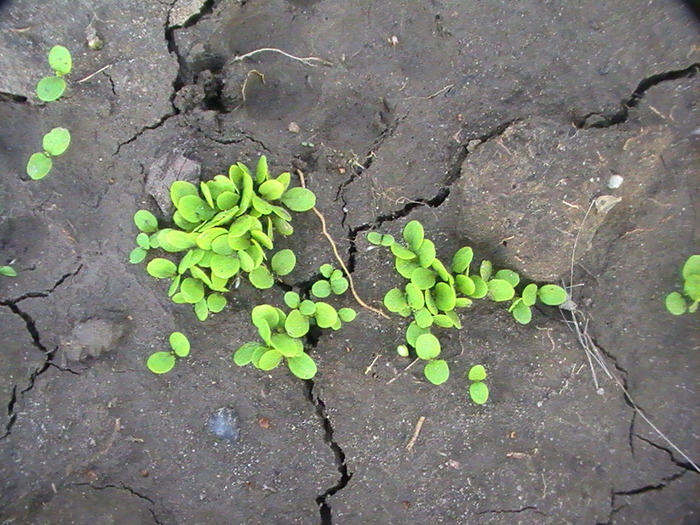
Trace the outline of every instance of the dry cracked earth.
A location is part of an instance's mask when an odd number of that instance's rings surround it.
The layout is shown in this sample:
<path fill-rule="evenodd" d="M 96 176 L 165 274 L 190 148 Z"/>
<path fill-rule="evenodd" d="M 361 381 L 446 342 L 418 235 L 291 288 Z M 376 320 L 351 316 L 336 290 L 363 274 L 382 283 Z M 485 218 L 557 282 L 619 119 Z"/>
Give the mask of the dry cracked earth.
<path fill-rule="evenodd" d="M 680 266 L 699 247 L 699 23 L 690 6 L 676 0 L 618 1 L 304 0 L 14 1 L 0 3 L 0 264 L 12 263 L 20 275 L 0 282 L 0 524 L 489 524 L 691 525 L 699 522 L 698 487 L 698 316 L 670 316 L 662 299 L 679 286 Z M 513 268 L 534 282 L 572 282 L 581 325 L 613 378 L 596 365 L 595 375 L 572 327 L 558 311 L 538 310 L 530 326 L 517 325 L 500 305 L 478 304 L 463 315 L 464 329 L 443 334 L 443 350 L 453 369 L 450 381 L 436 388 L 393 352 L 405 329 L 401 318 L 384 319 L 366 310 L 337 333 L 323 333 L 310 344 L 320 372 L 313 381 L 301 382 L 281 369 L 270 373 L 234 366 L 230 353 L 255 335 L 248 321 L 251 307 L 262 302 L 281 304 L 281 287 L 262 294 L 242 284 L 225 311 L 200 324 L 189 308 L 169 302 L 163 286 L 127 260 L 136 232 L 131 216 L 140 208 L 154 210 L 167 181 L 180 176 L 206 180 L 236 161 L 253 162 L 264 153 L 274 171 L 302 170 L 362 297 L 375 305 L 398 280 L 387 252 L 368 249 L 366 231 L 398 233 L 408 220 L 419 219 L 445 259 L 466 243 L 500 267 Z M 281 243 L 295 250 L 301 263 L 284 284 L 305 293 L 320 264 L 334 260 L 314 214 L 295 217 L 296 234 Z M 41 105 L 33 93 L 37 80 L 49 73 L 45 53 L 56 43 L 69 47 L 75 59 L 67 93 L 60 101 Z M 73 144 L 44 181 L 27 180 L 24 165 L 45 132 L 58 125 L 71 129 Z M 155 377 L 143 364 L 175 328 L 189 334 L 194 352 L 167 375 Z M 476 362 L 487 366 L 491 399 L 480 408 L 469 401 L 464 373 Z M 211 413 L 224 406 L 236 410 L 240 435 L 234 442 L 219 440 L 206 426 Z M 262 47 L 324 60 L 305 62 L 271 50 L 243 56 Z M 105 44 L 101 50 L 88 49 L 87 39 L 97 35 Z M 606 186 L 614 174 L 624 179 L 617 190 Z"/>

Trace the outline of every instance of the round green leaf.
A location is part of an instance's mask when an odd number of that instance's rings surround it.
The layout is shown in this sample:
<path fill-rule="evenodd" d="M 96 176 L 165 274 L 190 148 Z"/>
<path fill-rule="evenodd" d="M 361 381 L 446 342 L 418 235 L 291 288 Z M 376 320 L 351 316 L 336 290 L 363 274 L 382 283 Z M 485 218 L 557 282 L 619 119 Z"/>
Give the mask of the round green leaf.
<path fill-rule="evenodd" d="M 567 299 L 567 293 L 561 286 L 550 284 L 548 284 L 541 287 L 538 292 L 538 296 L 541 302 L 550 306 L 557 306 L 563 304 Z"/>
<path fill-rule="evenodd" d="M 330 328 L 335 325 L 338 320 L 338 314 L 334 307 L 326 303 L 322 302 L 315 303 L 316 307 L 316 311 L 315 316 L 317 324 L 320 328 Z"/>
<path fill-rule="evenodd" d="M 452 283 L 454 282 L 454 278 L 439 259 L 435 258 L 431 266 L 432 269 L 435 270 L 439 278 L 446 282 Z"/>
<path fill-rule="evenodd" d="M 327 264 L 323 264 L 319 267 L 319 271 L 321 275 L 327 279 L 330 279 L 333 274 L 335 270 L 333 266 L 330 264 L 325 263 Z"/>
<path fill-rule="evenodd" d="M 445 360 L 432 360 L 425 365 L 424 372 L 425 377 L 432 383 L 436 385 L 439 385 L 445 382 L 449 377 L 449 366 Z"/>
<path fill-rule="evenodd" d="M 62 76 L 70 73 L 72 66 L 72 60 L 71 55 L 68 49 L 61 45 L 52 46 L 48 56 L 49 65 L 56 73 L 58 75 Z"/>
<path fill-rule="evenodd" d="M 228 235 L 219 236 L 214 239 L 211 244 L 211 249 L 215 254 L 224 255 L 234 255 L 234 250 L 230 246 L 228 240 Z"/>
<path fill-rule="evenodd" d="M 523 290 L 522 295 L 523 304 L 529 307 L 533 306 L 536 301 L 538 289 L 538 285 L 531 283 L 526 286 Z"/>
<path fill-rule="evenodd" d="M 687 309 L 687 302 L 680 293 L 676 292 L 672 292 L 666 296 L 665 303 L 667 310 L 671 313 L 675 315 L 681 315 L 685 313 Z"/>
<path fill-rule="evenodd" d="M 452 270 L 456 273 L 462 274 L 463 273 L 468 273 L 469 267 L 473 259 L 473 249 L 470 247 L 463 247 L 458 250 L 453 257 L 452 266 Z"/>
<path fill-rule="evenodd" d="M 416 340 L 415 346 L 418 357 L 425 360 L 430 360 L 435 358 L 440 354 L 441 348 L 440 342 L 437 337 L 429 333 L 425 333 L 418 336 Z"/>
<path fill-rule="evenodd" d="M 488 400 L 489 394 L 488 388 L 486 384 L 482 382 L 475 382 L 470 385 L 469 391 L 470 395 L 473 402 L 480 405 L 483 404 Z"/>
<path fill-rule="evenodd" d="M 147 250 L 140 247 L 136 247 L 131 251 L 129 256 L 129 260 L 131 264 L 137 264 L 141 262 L 146 258 L 147 254 Z"/>
<path fill-rule="evenodd" d="M 254 307 L 251 313 L 251 318 L 252 322 L 256 327 L 261 324 L 265 324 L 272 328 L 276 328 L 280 321 L 279 315 L 276 309 L 270 305 L 264 304 L 262 305 L 258 305 Z"/>
<path fill-rule="evenodd" d="M 434 300 L 437 307 L 440 311 L 446 312 L 454 309 L 456 305 L 456 294 L 454 289 L 451 285 L 441 282 L 436 284 L 433 290 Z"/>
<path fill-rule="evenodd" d="M 439 311 L 436 305 L 434 300 L 433 295 L 430 289 L 424 291 L 425 302 L 425 306 L 432 315 L 434 316 L 439 314 Z"/>
<path fill-rule="evenodd" d="M 162 258 L 156 258 L 149 262 L 146 268 L 147 273 L 152 276 L 159 279 L 175 277 L 177 274 L 177 267 L 173 262 Z"/>
<path fill-rule="evenodd" d="M 420 310 L 416 311 L 414 316 L 416 324 L 421 328 L 429 328 L 433 323 L 433 317 L 427 309 L 421 308 Z"/>
<path fill-rule="evenodd" d="M 137 235 L 136 240 L 136 244 L 141 248 L 145 250 L 149 250 L 150 249 L 150 245 L 149 236 L 145 233 L 141 233 Z"/>
<path fill-rule="evenodd" d="M 308 211 L 314 207 L 316 203 L 316 198 L 312 191 L 305 188 L 296 187 L 298 188 L 292 188 L 288 190 L 282 195 L 281 200 L 291 211 L 301 212 Z"/>
<path fill-rule="evenodd" d="M 176 181 L 171 184 L 170 191 L 170 196 L 173 203 L 177 208 L 181 198 L 185 196 L 198 196 L 198 190 L 196 186 L 189 182 L 185 181 Z M 197 221 L 191 221 L 194 222 L 199 222 Z"/>
<path fill-rule="evenodd" d="M 408 357 L 409 355 L 409 350 L 407 346 L 405 345 L 398 345 L 397 348 L 397 354 L 402 357 Z"/>
<path fill-rule="evenodd" d="M 696 301 L 700 300 L 700 275 L 690 274 L 685 278 L 684 287 L 684 292 L 692 301 Z"/>
<path fill-rule="evenodd" d="M 283 249 L 274 254 L 271 260 L 271 264 L 272 270 L 276 275 L 283 276 L 287 275 L 292 272 L 296 265 L 296 257 L 292 250 L 288 249 Z"/>
<path fill-rule="evenodd" d="M 502 279 L 493 279 L 487 282 L 489 297 L 496 302 L 501 302 L 510 300 L 515 296 L 515 291 L 513 287 L 509 282 Z"/>
<path fill-rule="evenodd" d="M 169 372 L 175 366 L 175 356 L 170 352 L 159 351 L 152 354 L 147 361 L 147 366 L 152 373 L 159 374 L 163 374 Z"/>
<path fill-rule="evenodd" d="M 410 279 L 415 269 L 419 268 L 420 266 L 416 260 L 407 260 L 399 258 L 396 258 L 395 265 L 397 271 L 400 275 L 406 279 Z"/>
<path fill-rule="evenodd" d="M 206 299 L 202 299 L 194 304 L 193 308 L 196 316 L 199 320 L 203 322 L 207 319 L 209 312 L 207 303 Z"/>
<path fill-rule="evenodd" d="M 70 132 L 65 128 L 57 127 L 52 129 L 49 133 L 45 134 L 43 138 L 43 148 L 45 152 L 52 156 L 58 156 L 64 153 L 68 148 L 70 144 L 71 138 Z"/>
<path fill-rule="evenodd" d="M 417 340 L 421 335 L 430 333 L 430 330 L 421 328 L 414 321 L 409 324 L 406 331 L 406 340 L 409 344 L 415 348 L 417 344 Z"/>
<path fill-rule="evenodd" d="M 431 289 L 435 285 L 436 279 L 436 274 L 432 271 L 422 267 L 419 267 L 414 270 L 411 275 L 410 279 L 412 283 L 422 290 Z"/>
<path fill-rule="evenodd" d="M 682 275 L 685 280 L 691 275 L 700 275 L 700 255 L 691 255 L 686 261 L 683 267 L 682 271 Z"/>
<path fill-rule="evenodd" d="M 241 265 L 240 261 L 237 257 L 215 254 L 210 258 L 210 266 L 213 274 L 224 279 L 229 279 L 237 274 Z"/>
<path fill-rule="evenodd" d="M 190 343 L 187 337 L 183 333 L 179 332 L 173 332 L 169 337 L 169 342 L 172 349 L 175 354 L 179 357 L 186 357 L 190 352 Z"/>
<path fill-rule="evenodd" d="M 493 267 L 491 262 L 487 260 L 483 260 L 480 266 L 480 275 L 482 279 L 486 282 L 492 277 Z"/>
<path fill-rule="evenodd" d="M 284 301 L 286 305 L 290 308 L 298 308 L 300 301 L 300 297 L 298 293 L 291 291 L 284 293 Z"/>
<path fill-rule="evenodd" d="M 428 239 L 424 239 L 420 246 L 416 252 L 418 256 L 419 260 L 419 264 L 424 268 L 430 267 L 435 259 L 436 255 L 436 251 L 434 243 Z"/>
<path fill-rule="evenodd" d="M 475 365 L 469 370 L 468 375 L 468 379 L 471 381 L 483 381 L 486 377 L 486 371 L 484 365 Z"/>
<path fill-rule="evenodd" d="M 261 184 L 258 190 L 260 195 L 268 201 L 271 201 L 279 199 L 285 191 L 284 185 L 278 181 L 274 179 L 268 180 Z"/>
<path fill-rule="evenodd" d="M 255 263 L 251 256 L 245 251 L 239 251 L 238 256 L 240 263 L 240 268 L 245 272 L 251 272 L 256 268 Z"/>
<path fill-rule="evenodd" d="M 512 287 L 516 287 L 519 283 L 520 279 L 519 275 L 515 272 L 511 270 L 507 269 L 502 269 L 495 274 L 495 278 L 504 280 L 511 284 Z"/>
<path fill-rule="evenodd" d="M 413 220 L 406 224 L 403 230 L 403 238 L 411 249 L 416 252 L 420 249 L 424 239 L 424 229 L 422 225 L 419 221 Z"/>
<path fill-rule="evenodd" d="M 261 184 L 267 181 L 269 174 L 267 161 L 266 156 L 262 155 L 259 160 L 256 167 L 256 183 Z"/>
<path fill-rule="evenodd" d="M 372 231 L 367 234 L 367 239 L 369 243 L 376 245 L 381 245 L 383 235 L 377 232 Z"/>
<path fill-rule="evenodd" d="M 181 229 L 188 232 L 193 230 L 197 227 L 197 223 L 192 223 L 184 219 L 177 209 L 173 214 L 173 222 Z"/>
<path fill-rule="evenodd" d="M 440 327 L 445 328 L 449 328 L 454 326 L 453 321 L 450 316 L 443 314 L 433 315 L 433 324 Z"/>
<path fill-rule="evenodd" d="M 287 363 L 288 367 L 293 374 L 299 378 L 305 380 L 311 379 L 316 375 L 317 367 L 313 359 L 303 352 L 300 356 L 287 359 Z"/>
<path fill-rule="evenodd" d="M 338 310 L 338 315 L 340 319 L 344 322 L 351 322 L 357 317 L 357 313 L 353 308 L 345 307 Z"/>
<path fill-rule="evenodd" d="M 205 254 L 204 250 L 198 249 L 194 249 L 189 251 L 183 256 L 178 265 L 178 273 L 182 274 L 189 269 L 197 264 L 201 261 Z"/>
<path fill-rule="evenodd" d="M 291 336 L 286 333 L 279 333 L 271 335 L 270 344 L 285 357 L 295 357 L 301 355 L 303 352 L 303 344 L 300 339 L 294 336 Z M 286 322 L 285 324 L 285 331 L 286 329 Z"/>
<path fill-rule="evenodd" d="M 390 312 L 397 313 L 408 305 L 406 298 L 404 294 L 401 290 L 395 288 L 390 290 L 385 294 L 383 302 L 385 306 Z"/>
<path fill-rule="evenodd" d="M 274 284 L 274 280 L 268 269 L 264 266 L 260 266 L 252 270 L 249 274 L 249 280 L 256 288 L 261 289 L 267 289 L 271 288 Z"/>
<path fill-rule="evenodd" d="M 151 233 L 157 231 L 158 227 L 158 222 L 155 216 L 150 212 L 146 210 L 140 210 L 135 213 L 134 218 L 134 222 L 139 230 L 146 233 Z"/>
<path fill-rule="evenodd" d="M 225 191 L 217 196 L 216 201 L 216 207 L 221 210 L 229 210 L 233 208 L 239 201 L 239 196 L 231 191 Z"/>
<path fill-rule="evenodd" d="M 532 318 L 532 314 L 530 306 L 526 305 L 524 301 L 521 301 L 515 306 L 511 312 L 516 321 L 522 324 L 528 324 Z"/>
<path fill-rule="evenodd" d="M 227 303 L 227 299 L 219 293 L 212 293 L 207 298 L 207 304 L 208 310 L 214 313 L 218 313 L 222 311 L 225 307 Z"/>
<path fill-rule="evenodd" d="M 486 283 L 480 276 L 476 275 L 472 275 L 470 278 L 474 284 L 475 288 L 474 291 L 470 296 L 477 299 L 482 298 L 486 296 L 488 292 L 488 287 Z"/>
<path fill-rule="evenodd" d="M 197 211 L 207 204 L 196 195 L 185 195 L 181 197 L 176 205 L 177 209 L 185 220 L 196 223 L 201 222 L 201 219 Z"/>
<path fill-rule="evenodd" d="M 39 180 L 44 178 L 52 168 L 53 163 L 50 157 L 43 153 L 35 153 L 31 155 L 26 167 L 26 174 L 33 180 Z"/>
<path fill-rule="evenodd" d="M 445 315 L 451 319 L 452 323 L 455 328 L 460 329 L 462 328 L 462 324 L 456 311 L 452 310 L 445 313 Z"/>
<path fill-rule="evenodd" d="M 247 342 L 241 346 L 235 351 L 233 355 L 233 362 L 239 366 L 244 366 L 250 363 L 253 355 L 255 351 L 261 348 L 265 348 L 260 343 L 256 342 Z"/>
<path fill-rule="evenodd" d="M 397 243 L 393 243 L 390 248 L 393 255 L 399 259 L 409 260 L 413 260 L 417 259 L 417 255 L 410 250 Z"/>
<path fill-rule="evenodd" d="M 406 300 L 409 306 L 414 310 L 419 310 L 424 307 L 425 303 L 425 297 L 423 291 L 419 287 L 412 283 L 408 283 L 405 287 L 405 294 Z"/>
<path fill-rule="evenodd" d="M 305 336 L 308 332 L 310 327 L 309 322 L 309 318 L 301 313 L 299 310 L 294 309 L 288 315 L 285 322 L 285 330 L 291 337 L 298 338 Z"/>
<path fill-rule="evenodd" d="M 339 277 L 341 278 L 334 279 L 330 281 L 331 291 L 336 295 L 340 295 L 344 293 L 349 288 L 349 284 L 348 280 L 343 277 Z"/>
<path fill-rule="evenodd" d="M 192 304 L 198 303 L 203 299 L 205 294 L 204 289 L 204 285 L 202 281 L 195 278 L 190 277 L 183 280 L 181 286 L 181 292 L 186 302 Z"/>
<path fill-rule="evenodd" d="M 471 299 L 464 297 L 458 297 L 456 300 L 455 307 L 458 308 L 462 308 L 471 306 L 473 303 Z"/>
<path fill-rule="evenodd" d="M 316 312 L 316 305 L 313 301 L 305 300 L 300 303 L 299 307 L 299 311 L 303 314 L 307 316 L 313 316 Z"/>
<path fill-rule="evenodd" d="M 271 349 L 262 354 L 258 360 L 257 367 L 262 370 L 267 371 L 271 370 L 277 367 L 281 361 L 283 356 L 280 352 L 274 349 Z"/>
<path fill-rule="evenodd" d="M 195 240 L 196 244 L 200 249 L 205 250 L 212 250 L 213 246 L 213 243 L 217 238 L 228 235 L 228 231 L 226 228 L 218 227 L 214 227 L 204 231 L 196 236 Z"/>
<path fill-rule="evenodd" d="M 319 298 L 323 298 L 328 297 L 331 293 L 331 286 L 328 280 L 318 280 L 312 285 L 311 292 L 315 297 Z"/>
<path fill-rule="evenodd" d="M 171 229 L 165 232 L 162 237 L 158 237 L 162 247 L 168 246 L 170 251 L 183 251 L 197 246 L 195 234 L 193 232 L 192 234 L 178 230 Z"/>
<path fill-rule="evenodd" d="M 389 234 L 384 234 L 386 235 L 382 235 L 381 239 L 380 244 L 385 247 L 391 247 L 395 242 L 395 240 L 393 236 Z"/>
<path fill-rule="evenodd" d="M 272 211 L 271 205 L 265 200 L 254 194 L 251 199 L 252 209 L 260 215 L 256 216 L 265 215 L 269 215 Z M 253 215 L 253 210 L 249 212 Z"/>
<path fill-rule="evenodd" d="M 475 291 L 476 286 L 469 276 L 460 274 L 455 277 L 455 285 L 460 293 L 471 296 Z"/>
<path fill-rule="evenodd" d="M 63 78 L 56 76 L 49 77 L 45 77 L 40 80 L 36 87 L 36 92 L 37 96 L 41 101 L 48 102 L 54 101 L 62 96 L 66 88 L 66 83 Z"/>

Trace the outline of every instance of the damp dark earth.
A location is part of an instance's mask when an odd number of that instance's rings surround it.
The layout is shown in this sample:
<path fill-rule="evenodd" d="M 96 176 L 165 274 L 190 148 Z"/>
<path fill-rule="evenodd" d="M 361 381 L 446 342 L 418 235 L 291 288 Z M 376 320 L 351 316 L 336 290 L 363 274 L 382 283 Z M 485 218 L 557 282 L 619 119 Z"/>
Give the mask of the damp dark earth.
<path fill-rule="evenodd" d="M 700 345 L 698 314 L 670 315 L 663 299 L 682 285 L 680 270 L 688 256 L 699 252 L 700 25 L 690 3 L 673 0 L 630 1 L 292 0 L 13 1 L 0 2 L 0 266 L 12 265 L 18 276 L 0 278 L 0 524 L 480 524 L 692 525 L 700 522 L 698 461 Z M 171 211 L 161 209 L 171 181 L 207 181 L 239 161 L 252 166 L 265 154 L 272 173 L 302 173 L 361 298 L 378 309 L 387 290 L 400 284 L 390 253 L 366 241 L 372 230 L 400 238 L 403 225 L 418 219 L 445 261 L 462 245 L 531 282 L 567 285 L 576 309 L 536 308 L 530 325 L 517 324 L 502 304 L 483 301 L 459 312 L 464 327 L 441 334 L 442 356 L 450 364 L 451 379 L 435 387 L 395 349 L 404 342 L 405 318 L 380 316 L 344 295 L 341 305 L 355 308 L 359 316 L 339 331 L 321 330 L 308 344 L 319 371 L 312 380 L 297 379 L 284 367 L 268 372 L 232 363 L 233 350 L 256 337 L 249 313 L 259 303 L 281 306 L 284 290 L 307 293 L 322 264 L 338 262 L 314 212 L 294 214 L 294 234 L 278 243 L 295 251 L 299 264 L 279 285 L 261 292 L 245 281 L 229 293 L 227 308 L 201 323 L 188 305 L 172 303 L 165 284 L 128 260 L 137 232 L 133 213 L 146 208 L 167 224 Z M 74 63 L 61 99 L 42 103 L 34 92 L 38 81 L 51 73 L 46 54 L 55 44 L 69 48 Z M 27 160 L 41 148 L 43 135 L 58 126 L 71 130 L 71 144 L 42 181 L 27 177 Z M 192 352 L 167 374 L 155 375 L 145 365 L 150 354 L 168 349 L 168 335 L 178 330 L 188 336 Z M 490 396 L 483 406 L 471 402 L 466 374 L 475 364 L 485 365 Z"/>

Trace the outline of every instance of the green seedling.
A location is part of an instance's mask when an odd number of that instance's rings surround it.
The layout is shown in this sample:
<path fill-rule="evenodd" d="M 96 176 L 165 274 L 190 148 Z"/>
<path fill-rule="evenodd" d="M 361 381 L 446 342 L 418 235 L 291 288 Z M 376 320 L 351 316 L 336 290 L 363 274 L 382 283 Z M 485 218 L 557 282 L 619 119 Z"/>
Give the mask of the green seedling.
<path fill-rule="evenodd" d="M 183 358 L 189 355 L 190 351 L 190 343 L 187 337 L 180 332 L 172 332 L 169 338 L 170 351 L 159 351 L 152 354 L 147 361 L 147 366 L 152 373 L 157 374 L 165 374 L 174 368 L 177 358 Z"/>
<path fill-rule="evenodd" d="M 8 277 L 15 277 L 18 275 L 17 272 L 12 266 L 7 265 L 5 266 L 0 266 L 0 275 Z"/>
<path fill-rule="evenodd" d="M 683 285 L 683 292 L 672 292 L 665 297 L 665 305 L 668 311 L 675 315 L 681 315 L 685 313 L 695 313 L 698 309 L 700 302 L 700 255 L 692 255 L 686 261 L 682 269 Z"/>
<path fill-rule="evenodd" d="M 63 46 L 57 45 L 52 48 L 49 53 L 48 58 L 49 65 L 54 71 L 54 76 L 48 76 L 41 79 L 36 86 L 36 93 L 38 98 L 44 102 L 50 102 L 59 99 L 65 91 L 66 87 L 66 82 L 63 77 L 71 72 L 72 68 L 72 58 L 68 49 Z"/>
<path fill-rule="evenodd" d="M 290 211 L 303 212 L 314 208 L 316 198 L 310 190 L 299 187 L 290 187 L 291 173 L 283 173 L 275 178 L 270 177 L 266 158 L 262 155 L 253 174 L 242 162 L 230 166 L 228 176 L 217 175 L 211 180 L 196 186 L 186 181 L 176 181 L 171 185 L 170 196 L 175 208 L 171 225 L 161 228 L 158 219 L 148 210 L 139 210 L 134 216 L 134 221 L 140 232 L 136 238 L 136 246 L 129 255 L 129 261 L 135 264 L 144 261 L 152 249 L 181 256 L 177 264 L 168 258 L 158 257 L 147 262 L 146 271 L 155 278 L 172 280 L 168 294 L 175 303 L 192 304 L 197 318 L 204 322 L 211 313 L 219 313 L 227 305 L 226 293 L 239 284 L 241 275 L 246 275 L 253 286 L 259 289 L 267 289 L 273 286 L 275 278 L 289 274 L 296 266 L 296 255 L 289 249 L 278 250 L 268 261 L 268 252 L 274 249 L 275 234 L 286 236 L 293 234 Z"/>
<path fill-rule="evenodd" d="M 251 319 L 263 342 L 248 342 L 239 347 L 233 354 L 233 360 L 239 367 L 251 364 L 260 370 L 267 371 L 275 369 L 283 360 L 294 375 L 302 379 L 312 379 L 317 371 L 317 366 L 313 359 L 305 352 L 303 340 L 313 325 L 323 328 L 340 329 L 343 322 L 351 322 L 356 316 L 356 312 L 350 308 L 342 308 L 338 310 L 324 302 L 302 301 L 296 292 L 286 292 L 284 299 L 286 304 L 291 310 L 287 313 L 279 308 L 265 304 L 256 306 L 251 313 Z"/>
<path fill-rule="evenodd" d="M 44 178 L 52 168 L 53 164 L 52 157 L 56 157 L 62 155 L 69 148 L 71 137 L 70 133 L 66 128 L 58 127 L 53 129 L 43 137 L 43 152 L 38 152 L 31 155 L 26 167 L 26 172 L 29 177 L 34 180 L 39 180 Z"/>
<path fill-rule="evenodd" d="M 469 393 L 473 402 L 480 405 L 485 403 L 488 399 L 489 393 L 488 387 L 484 381 L 486 378 L 486 371 L 483 365 L 474 365 L 467 374 L 468 380 L 472 382 L 469 386 Z"/>
<path fill-rule="evenodd" d="M 549 284 L 539 287 L 535 283 L 524 286 L 518 274 L 512 270 L 502 269 L 495 272 L 492 263 L 486 260 L 481 262 L 478 273 L 470 271 L 475 256 L 471 247 L 463 247 L 454 254 L 449 268 L 437 258 L 435 244 L 426 238 L 422 224 L 414 220 L 406 224 L 402 233 L 404 244 L 397 241 L 393 236 L 372 232 L 368 233 L 367 240 L 372 244 L 389 248 L 395 258 L 395 267 L 398 273 L 408 281 L 404 287 L 389 289 L 384 298 L 384 305 L 390 312 L 412 319 L 406 330 L 407 345 L 399 345 L 396 352 L 403 356 L 409 356 L 408 346 L 414 348 L 419 359 L 427 361 L 424 367 L 424 375 L 432 384 L 440 385 L 449 378 L 449 367 L 446 361 L 438 358 L 441 350 L 439 340 L 432 333 L 432 329 L 461 328 L 462 324 L 457 311 L 472 305 L 474 300 L 486 297 L 496 302 L 510 302 L 509 309 L 515 320 L 525 325 L 532 319 L 531 307 L 538 301 L 544 304 L 555 306 L 563 304 L 568 299 L 567 292 L 560 286 Z"/>
<path fill-rule="evenodd" d="M 348 280 L 344 276 L 341 270 L 335 268 L 329 264 L 324 264 L 319 269 L 320 273 L 325 279 L 318 280 L 312 285 L 311 294 L 318 298 L 325 298 L 331 295 L 331 294 L 340 295 L 347 291 L 349 284 Z"/>

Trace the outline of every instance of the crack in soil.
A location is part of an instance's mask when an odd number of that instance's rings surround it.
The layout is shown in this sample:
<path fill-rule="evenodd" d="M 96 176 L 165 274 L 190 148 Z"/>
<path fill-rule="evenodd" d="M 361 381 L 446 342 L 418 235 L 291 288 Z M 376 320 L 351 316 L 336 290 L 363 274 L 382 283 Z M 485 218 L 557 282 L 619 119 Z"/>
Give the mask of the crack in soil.
<path fill-rule="evenodd" d="M 155 506 L 155 502 L 151 498 L 140 493 L 136 490 L 122 482 L 118 484 L 109 484 L 102 486 L 97 486 L 87 483 L 76 483 L 75 486 L 88 486 L 93 489 L 99 491 L 109 489 L 124 490 L 141 499 L 148 502 L 149 504 L 148 510 L 151 514 L 155 523 L 158 525 L 163 525 L 163 523 L 159 520 L 157 515 L 153 508 Z"/>
<path fill-rule="evenodd" d="M 0 305 L 6 305 L 9 303 L 15 304 L 30 298 L 43 298 L 47 297 L 66 281 L 68 278 L 76 276 L 83 268 L 83 264 L 81 264 L 72 272 L 67 273 L 61 276 L 50 289 L 42 292 L 29 292 L 17 298 L 11 299 L 0 303 Z"/>
<path fill-rule="evenodd" d="M 579 128 L 607 128 L 624 123 L 629 119 L 630 110 L 638 105 L 645 95 L 648 90 L 664 82 L 677 79 L 694 77 L 700 70 L 700 63 L 695 63 L 685 68 L 678 70 L 673 70 L 652 75 L 641 80 L 636 88 L 629 97 L 623 100 L 620 105 L 620 109 L 616 113 L 609 115 L 593 112 L 586 115 L 579 119 L 575 120 L 574 125 Z M 600 120 L 592 124 L 586 124 L 587 119 L 593 116 L 599 116 Z"/>
<path fill-rule="evenodd" d="M 495 514 L 515 514 L 524 512 L 530 510 L 541 515 L 546 516 L 548 515 L 541 511 L 537 507 L 533 506 L 526 506 L 519 509 L 488 510 L 486 511 L 477 512 L 476 515 Z"/>
<path fill-rule="evenodd" d="M 696 474 L 700 474 L 695 468 L 687 462 L 680 461 L 676 459 L 674 455 L 672 450 L 668 448 L 658 444 L 634 432 L 631 437 L 635 437 L 655 448 L 666 452 L 669 456 L 670 461 L 679 467 Z"/>
<path fill-rule="evenodd" d="M 350 229 L 348 239 L 350 243 L 348 251 L 348 268 L 351 274 L 355 269 L 357 249 L 356 240 L 359 233 L 366 230 L 379 228 L 382 224 L 408 216 L 412 211 L 420 206 L 428 206 L 432 208 L 437 208 L 443 204 L 449 196 L 453 184 L 460 178 L 462 171 L 462 165 L 470 153 L 463 141 L 453 156 L 450 166 L 446 171 L 442 186 L 432 198 L 422 198 L 412 199 L 401 208 L 390 213 L 378 216 L 370 222 Z M 513 119 L 500 124 L 491 131 L 471 139 L 466 140 L 467 143 L 477 139 L 482 144 L 502 135 L 507 129 L 521 119 Z"/>
<path fill-rule="evenodd" d="M 687 470 L 684 470 L 680 472 L 663 478 L 659 483 L 652 485 L 647 485 L 634 489 L 623 491 L 613 491 L 613 496 L 633 496 L 648 493 L 648 492 L 661 491 L 675 481 L 681 478 L 686 474 Z"/>
<path fill-rule="evenodd" d="M 7 92 L 0 92 L 0 102 L 5 102 L 18 104 L 28 106 L 32 105 L 25 96 L 15 94 Z"/>

